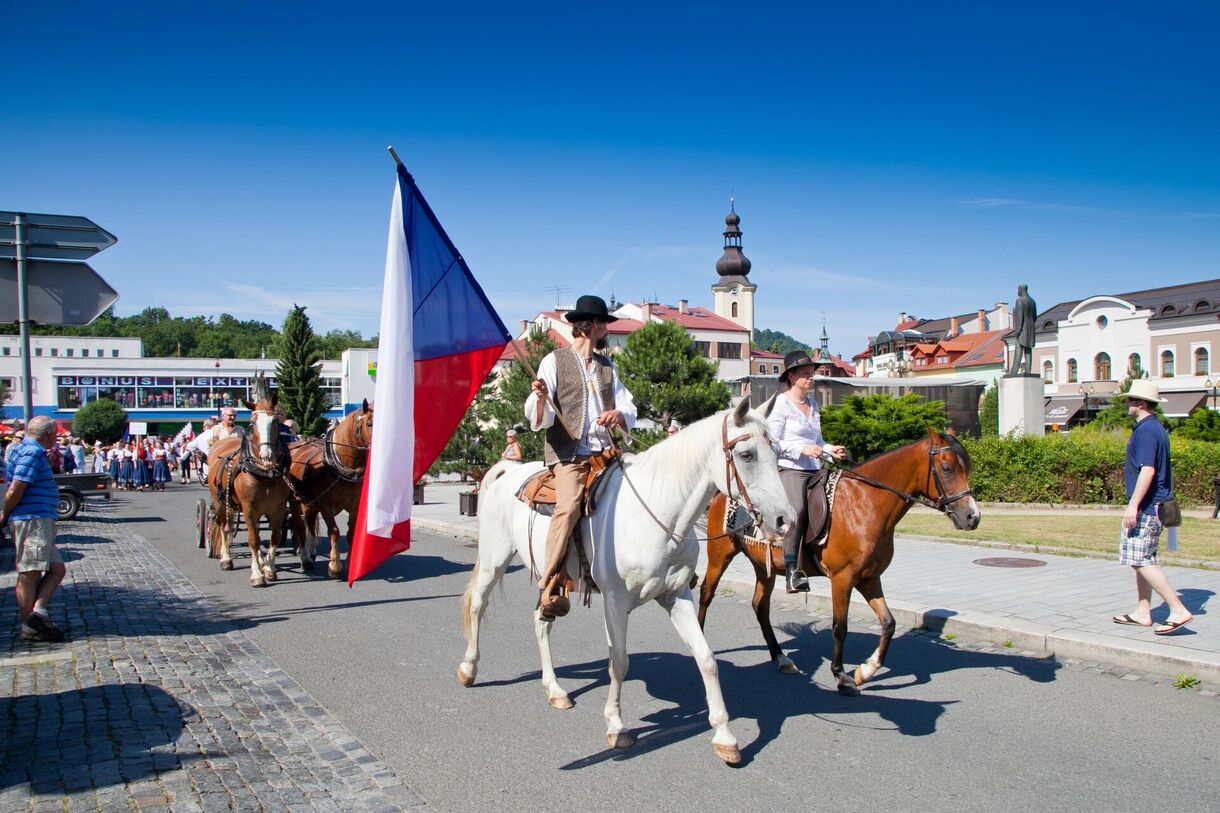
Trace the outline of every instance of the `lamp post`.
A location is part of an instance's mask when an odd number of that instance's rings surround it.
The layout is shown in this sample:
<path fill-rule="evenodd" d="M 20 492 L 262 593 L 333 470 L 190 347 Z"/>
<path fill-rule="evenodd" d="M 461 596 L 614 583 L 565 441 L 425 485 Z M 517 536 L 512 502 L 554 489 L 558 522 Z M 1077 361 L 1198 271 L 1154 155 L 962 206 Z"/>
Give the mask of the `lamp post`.
<path fill-rule="evenodd" d="M 1205 382 L 1205 387 L 1210 389 L 1212 401 L 1211 408 L 1214 412 L 1217 408 L 1216 402 L 1217 396 L 1217 390 L 1220 389 L 1220 379 L 1214 380 L 1209 378 Z"/>
<path fill-rule="evenodd" d="M 1089 418 L 1090 408 L 1090 403 L 1091 395 L 1095 393 L 1095 388 L 1091 385 L 1081 384 L 1078 389 L 1084 398 L 1084 404 L 1086 420 Z"/>

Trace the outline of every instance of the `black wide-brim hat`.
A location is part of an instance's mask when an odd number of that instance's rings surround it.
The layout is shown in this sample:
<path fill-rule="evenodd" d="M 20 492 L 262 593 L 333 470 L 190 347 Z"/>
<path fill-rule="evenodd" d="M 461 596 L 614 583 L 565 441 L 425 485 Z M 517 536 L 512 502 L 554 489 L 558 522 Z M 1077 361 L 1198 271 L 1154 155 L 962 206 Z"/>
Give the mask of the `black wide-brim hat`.
<path fill-rule="evenodd" d="M 808 353 L 802 350 L 794 350 L 785 355 L 784 360 L 784 367 L 777 379 L 782 382 L 787 382 L 787 377 L 790 372 L 796 369 L 807 366 L 815 366 L 815 362 L 813 362 Z"/>
<path fill-rule="evenodd" d="M 566 320 L 570 323 L 580 321 L 594 320 L 609 323 L 616 322 L 619 318 L 610 314 L 606 303 L 603 299 L 595 295 L 584 295 L 578 298 L 575 308 L 566 315 Z"/>

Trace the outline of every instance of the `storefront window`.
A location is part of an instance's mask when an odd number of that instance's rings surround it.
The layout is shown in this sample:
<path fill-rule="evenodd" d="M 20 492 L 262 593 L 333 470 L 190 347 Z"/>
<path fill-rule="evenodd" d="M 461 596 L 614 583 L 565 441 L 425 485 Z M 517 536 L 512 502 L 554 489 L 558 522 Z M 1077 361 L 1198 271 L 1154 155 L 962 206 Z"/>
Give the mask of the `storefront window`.
<path fill-rule="evenodd" d="M 136 407 L 136 377 L 98 376 L 98 397 L 111 399 L 128 410 Z"/>

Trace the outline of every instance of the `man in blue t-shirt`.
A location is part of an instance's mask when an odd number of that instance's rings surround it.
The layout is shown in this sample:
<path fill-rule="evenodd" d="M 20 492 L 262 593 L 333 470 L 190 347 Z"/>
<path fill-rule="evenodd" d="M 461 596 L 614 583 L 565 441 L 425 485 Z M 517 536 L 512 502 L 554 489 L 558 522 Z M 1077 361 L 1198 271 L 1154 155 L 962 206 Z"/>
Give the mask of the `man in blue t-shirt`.
<path fill-rule="evenodd" d="M 55 445 L 56 429 L 54 421 L 44 415 L 31 419 L 25 431 L 25 437 L 12 451 L 7 460 L 8 487 L 4 494 L 0 525 L 8 525 L 16 546 L 16 569 L 18 573 L 16 595 L 21 621 L 20 640 L 35 642 L 54 642 L 63 640 L 64 634 L 51 620 L 47 605 L 66 574 L 65 566 L 55 544 L 58 492 L 47 453 Z"/>
<path fill-rule="evenodd" d="M 1159 504 L 1173 497 L 1168 435 L 1154 414 L 1155 404 L 1162 401 L 1157 386 L 1148 380 L 1136 379 L 1126 395 L 1129 415 L 1137 421 L 1127 446 L 1124 470 L 1128 502 L 1123 515 L 1119 563 L 1130 565 L 1135 571 L 1137 586 L 1137 607 L 1132 613 L 1113 617 L 1114 623 L 1152 627 L 1150 599 L 1154 589 L 1171 611 L 1166 621 L 1153 631 L 1159 635 L 1173 633 L 1192 620 L 1192 615 L 1182 603 L 1157 562 L 1159 537 L 1163 527 L 1158 514 Z"/>

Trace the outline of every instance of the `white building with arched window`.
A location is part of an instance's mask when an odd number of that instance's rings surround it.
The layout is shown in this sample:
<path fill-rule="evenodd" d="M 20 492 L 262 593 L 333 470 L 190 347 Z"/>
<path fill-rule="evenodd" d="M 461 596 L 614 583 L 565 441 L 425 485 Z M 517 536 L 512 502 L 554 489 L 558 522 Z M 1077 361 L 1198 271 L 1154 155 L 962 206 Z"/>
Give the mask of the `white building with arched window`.
<path fill-rule="evenodd" d="M 1216 409 L 1217 390 L 1220 386 L 1220 365 L 1213 366 L 1214 351 L 1220 347 L 1220 279 L 1114 295 L 1101 293 L 1081 300 L 1060 303 L 1038 314 L 1032 368 L 1042 374 L 1047 400 L 1048 423 L 1063 425 L 1082 422 L 1086 415 L 1106 406 L 1127 375 L 1137 371 L 1155 381 L 1167 402 L 1162 406 L 1167 417 L 1185 416 L 1201 405 Z M 1013 340 L 1010 335 L 1006 340 L 1011 358 Z"/>

